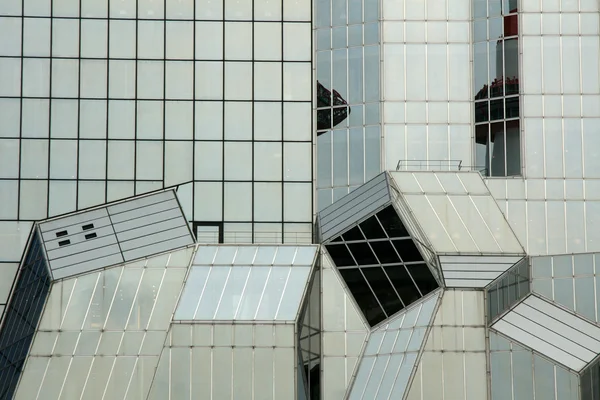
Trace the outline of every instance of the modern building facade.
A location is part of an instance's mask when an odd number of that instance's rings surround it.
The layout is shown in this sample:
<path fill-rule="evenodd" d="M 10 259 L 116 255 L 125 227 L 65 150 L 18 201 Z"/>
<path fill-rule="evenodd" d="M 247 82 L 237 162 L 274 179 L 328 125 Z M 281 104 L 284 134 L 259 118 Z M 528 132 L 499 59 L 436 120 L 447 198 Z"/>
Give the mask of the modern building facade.
<path fill-rule="evenodd" d="M 600 2 L 594 0 L 318 0 L 8 0 L 0 3 L 0 340 L 0 399 L 393 399 L 584 400 L 600 398 L 600 326 L 597 261 L 600 253 L 600 28 Z"/>

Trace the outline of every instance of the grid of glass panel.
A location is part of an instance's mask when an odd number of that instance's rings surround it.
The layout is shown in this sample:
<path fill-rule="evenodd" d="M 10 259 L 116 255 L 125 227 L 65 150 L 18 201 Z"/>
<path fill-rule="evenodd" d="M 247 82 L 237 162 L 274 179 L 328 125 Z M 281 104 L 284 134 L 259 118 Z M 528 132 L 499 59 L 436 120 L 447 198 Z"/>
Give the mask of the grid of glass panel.
<path fill-rule="evenodd" d="M 324 245 L 370 325 L 375 325 L 416 301 L 437 288 L 438 284 L 414 242 L 392 206 L 389 206 Z"/>
<path fill-rule="evenodd" d="M 296 241 L 297 231 L 310 237 L 312 213 L 312 53 L 311 4 L 310 0 L 278 1 L 216 1 L 85 0 L 79 1 L 4 1 L 0 6 L 0 139 L 0 199 L 8 205 L 0 211 L 1 218 L 11 220 L 36 220 L 181 183 L 191 182 L 184 197 L 191 221 L 224 221 L 227 241 L 260 242 L 267 231 L 279 241 Z"/>
<path fill-rule="evenodd" d="M 294 324 L 212 324 L 197 323 L 193 324 L 173 324 L 161 355 L 159 363 L 150 389 L 149 400 L 179 399 L 186 400 L 209 399 L 246 399 L 250 398 L 274 400 L 295 398 L 296 347 Z"/>
<path fill-rule="evenodd" d="M 579 400 L 579 380 L 577 375 L 560 366 L 555 364 L 532 351 L 504 338 L 504 337 L 490 331 L 489 346 L 490 344 L 491 394 L 491 400 L 517 400 L 521 399 L 534 400 L 544 400 L 548 399 L 563 400 Z"/>
<path fill-rule="evenodd" d="M 486 288 L 487 303 L 488 309 L 488 319 L 490 323 L 496 316 L 501 314 L 527 295 L 531 291 L 530 282 L 530 273 L 529 258 L 524 258 L 513 266 L 493 282 Z"/>
<path fill-rule="evenodd" d="M 268 246 L 224 246 L 220 247 L 200 246 L 198 250 L 173 319 L 189 321 L 195 320 L 286 321 L 295 321 L 298 317 L 302 297 L 309 283 L 318 246 L 307 246 L 303 247 L 287 246 L 272 247 Z"/>
<path fill-rule="evenodd" d="M 600 254 L 593 254 L 588 254 L 561 255 L 545 257 L 532 257 L 532 291 L 540 294 L 564 306 L 580 315 L 592 321 L 598 322 L 598 309 L 600 305 L 597 292 L 600 288 L 600 278 L 596 270 L 600 262 Z"/>
<path fill-rule="evenodd" d="M 331 120 L 330 124 L 317 124 L 317 183 L 318 209 L 322 209 L 379 173 L 381 160 L 380 89 L 379 2 L 374 0 L 319 0 L 315 2 L 316 12 L 316 72 L 318 84 L 329 90 L 331 99 L 317 102 L 318 113 L 320 120 Z M 339 114 L 348 108 L 346 119 L 341 119 Z M 335 100 L 338 95 L 347 105 Z"/>
<path fill-rule="evenodd" d="M 521 175 L 521 150 L 519 112 L 519 28 L 517 0 L 478 0 L 473 2 L 474 21 L 473 26 L 474 43 L 473 80 L 473 94 L 475 102 L 475 147 L 477 168 L 486 176 L 506 176 Z"/>
<path fill-rule="evenodd" d="M 140 398 L 146 396 L 160 355 L 191 257 L 188 249 L 53 283 L 25 368 L 17 393 L 18 398 L 43 399 L 57 399 L 67 396 L 71 398 L 125 398 L 125 394 Z"/>
<path fill-rule="evenodd" d="M 484 298 L 483 291 L 467 290 L 445 290 L 423 348 L 418 365 L 414 374 L 406 400 L 449 399 L 487 399 L 488 386 L 487 381 L 486 354 L 486 334 L 484 310 L 481 306 Z"/>
<path fill-rule="evenodd" d="M 43 244 L 36 229 L 34 230 L 28 250 L 22 265 L 19 269 L 13 293 L 7 308 L 5 317 L 0 334 L 0 398 L 11 399 L 23 370 L 23 365 L 27 356 L 36 329 L 39 322 L 50 285 L 50 272 L 44 254 Z"/>
<path fill-rule="evenodd" d="M 350 400 L 363 400 L 391 398 L 396 399 L 402 399 L 405 392 L 419 352 L 422 346 L 440 294 L 435 294 L 420 304 L 416 304 L 407 311 L 399 314 L 388 322 L 372 332 L 369 338 L 353 385 L 348 396 Z"/>
<path fill-rule="evenodd" d="M 317 400 L 321 399 L 321 358 L 322 352 L 321 337 L 321 275 L 318 269 L 314 274 L 304 302 L 302 315 L 298 323 L 299 341 L 298 345 L 299 371 L 298 376 L 302 378 L 298 383 L 298 400 Z"/>

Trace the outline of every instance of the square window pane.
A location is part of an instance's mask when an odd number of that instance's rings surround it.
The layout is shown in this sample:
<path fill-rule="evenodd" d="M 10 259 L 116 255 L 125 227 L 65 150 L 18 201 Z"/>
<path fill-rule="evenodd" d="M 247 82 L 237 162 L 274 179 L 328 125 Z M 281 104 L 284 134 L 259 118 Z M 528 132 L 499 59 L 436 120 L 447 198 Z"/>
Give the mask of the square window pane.
<path fill-rule="evenodd" d="M 189 101 L 165 101 L 165 139 L 178 139 L 191 140 L 193 137 L 193 102 Z"/>
<path fill-rule="evenodd" d="M 23 118 L 22 123 L 22 137 L 34 137 L 47 138 L 49 134 L 49 100 L 45 99 L 23 99 L 22 107 L 22 114 Z"/>
<path fill-rule="evenodd" d="M 7 56 L 21 56 L 21 18 L 7 17 L 0 17 L 0 54 Z"/>
<path fill-rule="evenodd" d="M 193 143 L 184 141 L 165 141 L 165 169 L 164 186 L 170 186 L 191 181 L 193 178 L 192 174 L 193 170 Z"/>
<path fill-rule="evenodd" d="M 105 1 L 99 2 L 96 0 L 80 0 L 81 8 L 80 12 L 82 17 L 87 18 L 106 18 L 108 15 L 108 2 Z"/>
<path fill-rule="evenodd" d="M 109 54 L 111 58 L 135 58 L 136 46 L 136 21 L 128 20 L 110 20 L 110 35 Z"/>
<path fill-rule="evenodd" d="M 135 141 L 112 141 L 108 140 L 108 170 L 107 179 L 127 179 L 131 180 L 134 179 Z"/>
<path fill-rule="evenodd" d="M 162 61 L 138 61 L 137 82 L 138 98 L 147 99 L 162 99 L 164 94 L 163 90 L 164 88 L 164 65 Z"/>
<path fill-rule="evenodd" d="M 284 63 L 283 72 L 284 77 L 283 82 L 284 87 L 283 94 L 283 100 L 310 101 L 312 92 L 311 83 L 312 79 L 311 74 L 311 63 Z"/>
<path fill-rule="evenodd" d="M 138 43 L 138 58 L 145 59 L 162 59 L 164 56 L 164 22 L 156 21 L 138 21 L 138 33 L 137 37 Z"/>
<path fill-rule="evenodd" d="M 10 98 L 6 99 L 0 99 L 0 121 L 3 121 L 0 125 L 0 137 L 19 137 L 20 125 L 21 118 L 20 113 L 21 106 L 20 103 L 20 99 L 13 99 Z"/>
<path fill-rule="evenodd" d="M 172 21 L 168 21 L 166 27 L 166 53 L 166 59 L 193 59 L 194 43 L 194 22 Z M 168 4 L 174 4 L 179 3 L 179 1 L 169 1 Z M 207 39 L 209 36 L 202 39 L 206 41 L 213 41 Z"/>
<path fill-rule="evenodd" d="M 287 222 L 310 222 L 312 219 L 312 184 L 308 183 L 284 183 L 284 220 Z"/>
<path fill-rule="evenodd" d="M 136 114 L 135 107 L 135 101 L 120 101 L 110 100 L 108 103 L 108 139 L 133 139 L 135 136 L 135 118 Z"/>
<path fill-rule="evenodd" d="M 106 175 L 106 164 L 107 148 L 106 141 L 94 140 L 79 140 L 79 179 L 105 179 Z"/>
<path fill-rule="evenodd" d="M 80 80 L 80 97 L 87 98 L 106 98 L 107 94 L 107 61 L 103 60 L 81 60 L 80 70 L 81 75 Z"/>
<path fill-rule="evenodd" d="M 223 4 L 224 0 L 196 0 L 196 19 L 201 20 L 221 20 L 223 17 Z"/>
<path fill-rule="evenodd" d="M 134 194 L 134 182 L 118 181 L 107 181 L 107 202 L 109 202 L 133 196 Z"/>
<path fill-rule="evenodd" d="M 241 167 L 244 166 L 252 165 L 252 143 L 248 142 L 225 142 L 224 146 L 225 154 L 224 162 L 225 170 L 224 169 L 225 174 L 224 178 L 227 180 L 252 180 L 252 169 Z"/>
<path fill-rule="evenodd" d="M 170 2 L 173 0 L 138 0 L 138 18 L 151 19 L 163 19 L 164 15 L 165 1 Z M 135 5 L 135 0 L 128 0 L 133 1 Z"/>
<path fill-rule="evenodd" d="M 24 220 L 30 219 L 34 220 L 47 218 L 47 207 L 48 185 L 48 181 L 44 180 L 31 180 L 29 181 L 21 181 L 20 190 L 19 217 Z"/>
<path fill-rule="evenodd" d="M 77 179 L 77 163 L 78 145 L 77 140 L 50 140 L 50 179 Z"/>
<path fill-rule="evenodd" d="M 196 22 L 195 43 L 195 58 L 201 60 L 218 60 L 223 58 L 223 22 L 215 22 L 199 21 Z M 206 40 L 206 38 L 210 38 L 210 40 Z"/>
<path fill-rule="evenodd" d="M 223 194 L 223 187 L 221 182 L 194 182 L 194 220 L 211 221 L 222 221 L 222 212 L 223 206 L 222 202 Z"/>
<path fill-rule="evenodd" d="M 283 11 L 284 13 L 283 19 L 286 21 L 311 21 L 311 14 L 312 12 L 311 7 L 312 5 L 310 0 L 290 0 L 285 2 L 285 6 Z"/>
<path fill-rule="evenodd" d="M 284 60 L 289 61 L 311 61 L 312 55 L 312 32 L 310 23 L 285 23 L 283 27 L 283 37 L 284 41 L 283 46 L 283 50 Z"/>
<path fill-rule="evenodd" d="M 251 0 L 224 0 L 225 4 L 225 20 L 252 20 L 253 1 Z"/>
<path fill-rule="evenodd" d="M 284 180 L 291 181 L 310 181 L 312 174 L 312 143 L 284 143 Z"/>
<path fill-rule="evenodd" d="M 40 56 L 45 57 L 50 56 L 50 42 L 51 40 L 50 19 L 24 18 L 23 35 L 23 56 Z"/>
<path fill-rule="evenodd" d="M 252 63 L 248 62 L 225 62 L 225 100 L 252 100 Z"/>
<path fill-rule="evenodd" d="M 259 181 L 281 181 L 282 169 L 282 144 L 279 142 L 254 142 L 254 180 Z"/>
<path fill-rule="evenodd" d="M 193 95 L 193 88 L 191 84 L 193 81 L 194 66 L 193 62 L 167 61 L 166 64 L 166 99 L 192 99 Z"/>
<path fill-rule="evenodd" d="M 274 22 L 267 23 L 265 22 L 254 22 L 254 60 L 282 60 L 282 24 Z"/>
<path fill-rule="evenodd" d="M 49 181 L 49 205 L 48 216 L 50 217 L 74 211 L 76 210 L 77 188 L 77 182 L 73 181 Z"/>
<path fill-rule="evenodd" d="M 270 63 L 254 62 L 254 98 L 257 100 L 281 100 L 282 93 L 281 92 L 281 82 L 282 84 L 281 75 L 281 63 Z"/>
<path fill-rule="evenodd" d="M 23 0 L 23 11 L 25 16 L 44 16 L 48 17 L 51 16 L 51 0 L 39 0 L 35 1 L 27 0 Z"/>
<path fill-rule="evenodd" d="M 196 99 L 202 99 L 221 100 L 223 97 L 223 62 L 195 62 L 195 95 Z"/>
<path fill-rule="evenodd" d="M 18 178 L 19 174 L 19 148 L 20 144 L 18 139 L 0 139 L 0 178 Z"/>
<path fill-rule="evenodd" d="M 19 184 L 17 180 L 0 180 L 0 204 L 2 204 L 2 207 L 0 207 L 0 219 L 17 219 L 18 215 L 18 204 Z M 10 291 L 10 284 L 8 284 L 8 288 Z"/>
<path fill-rule="evenodd" d="M 104 100 L 80 100 L 80 119 L 79 132 L 80 138 L 106 138 L 106 122 L 107 102 Z"/>
<path fill-rule="evenodd" d="M 79 57 L 79 20 L 75 19 L 66 19 L 54 18 L 52 25 L 52 55 L 55 57 Z"/>
<path fill-rule="evenodd" d="M 224 221 L 250 221 L 252 218 L 252 183 L 225 182 L 224 195 Z"/>
<path fill-rule="evenodd" d="M 266 0 L 254 0 L 254 15 L 255 20 L 265 20 L 280 21 L 282 14 L 282 2 Z M 287 0 L 284 6 L 287 7 Z"/>
<path fill-rule="evenodd" d="M 17 58 L 0 58 L 0 96 L 20 96 L 21 90 L 21 60 Z"/>
<path fill-rule="evenodd" d="M 163 109 L 164 103 L 160 101 L 137 101 L 137 139 L 163 139 Z"/>
<path fill-rule="evenodd" d="M 126 98 L 131 99 L 135 98 L 136 66 L 136 61 L 114 60 L 109 60 L 109 98 Z"/>
<path fill-rule="evenodd" d="M 281 209 L 282 207 L 282 183 L 266 183 L 256 182 L 254 189 L 254 219 L 257 221 L 280 221 L 282 217 Z"/>
<path fill-rule="evenodd" d="M 8 15 L 21 16 L 22 14 L 22 1 L 24 0 L 8 0 L 10 1 L 5 1 L 1 3 L 0 4 L 0 14 L 4 15 Z"/>
<path fill-rule="evenodd" d="M 145 180 L 163 180 L 163 142 L 137 141 L 136 158 L 136 179 Z"/>
<path fill-rule="evenodd" d="M 248 60 L 252 59 L 252 23 L 240 22 L 225 22 L 225 60 Z"/>
<path fill-rule="evenodd" d="M 197 101 L 195 108 L 195 134 L 194 136 L 196 140 L 210 139 L 215 140 L 223 139 L 223 103 L 219 102 L 209 102 Z"/>
<path fill-rule="evenodd" d="M 48 157 L 49 147 L 48 140 L 26 139 L 21 140 L 21 178 L 27 178 L 44 179 L 48 177 Z"/>
<path fill-rule="evenodd" d="M 279 141 L 282 137 L 282 104 L 279 102 L 254 102 L 254 140 L 272 140 Z M 309 127 L 310 125 L 310 115 L 309 117 Z"/>
<path fill-rule="evenodd" d="M 283 134 L 284 140 L 290 140 L 299 141 L 304 140 L 309 141 L 312 137 L 311 117 L 312 113 L 312 108 L 311 103 L 295 103 L 287 102 L 283 104 L 283 117 L 284 121 Z"/>
<path fill-rule="evenodd" d="M 206 142 L 195 142 L 195 156 L 194 161 L 195 167 L 194 178 L 197 180 L 221 180 L 223 175 L 223 166 L 222 162 L 223 158 L 223 143 L 214 141 Z"/>
<path fill-rule="evenodd" d="M 78 133 L 78 100 L 70 100 L 52 99 L 50 136 L 53 138 L 76 138 Z"/>
<path fill-rule="evenodd" d="M 74 98 L 78 97 L 79 85 L 79 64 L 78 60 L 62 59 L 52 59 L 52 88 L 51 92 L 53 97 L 70 97 Z"/>
<path fill-rule="evenodd" d="M 78 185 L 78 209 L 81 209 L 102 204 L 106 202 L 106 198 L 105 181 L 80 181 Z"/>
<path fill-rule="evenodd" d="M 81 20 L 81 57 L 98 58 L 106 58 L 107 52 L 108 30 L 108 25 L 106 20 Z M 122 40 L 120 36 L 119 41 Z"/>
<path fill-rule="evenodd" d="M 225 102 L 224 135 L 225 140 L 252 140 L 252 103 L 248 102 Z"/>

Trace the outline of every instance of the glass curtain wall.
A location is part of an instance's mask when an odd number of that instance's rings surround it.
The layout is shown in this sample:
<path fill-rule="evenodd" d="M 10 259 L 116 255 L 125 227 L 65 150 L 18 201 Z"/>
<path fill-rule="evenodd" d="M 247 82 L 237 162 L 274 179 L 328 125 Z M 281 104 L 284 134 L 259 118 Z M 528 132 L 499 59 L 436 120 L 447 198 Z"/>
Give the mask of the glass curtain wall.
<path fill-rule="evenodd" d="M 381 161 L 380 138 L 380 83 L 379 60 L 380 55 L 379 18 L 379 2 L 375 0 L 318 0 L 316 13 L 317 73 L 317 86 L 321 95 L 317 103 L 319 123 L 317 127 L 317 175 L 318 209 L 322 209 L 379 173 Z"/>
<path fill-rule="evenodd" d="M 474 81 L 473 92 L 475 103 L 475 137 L 476 165 L 486 176 L 512 176 L 521 174 L 519 106 L 519 85 L 518 16 L 517 0 L 475 0 L 474 5 L 474 21 L 473 25 L 474 45 Z"/>

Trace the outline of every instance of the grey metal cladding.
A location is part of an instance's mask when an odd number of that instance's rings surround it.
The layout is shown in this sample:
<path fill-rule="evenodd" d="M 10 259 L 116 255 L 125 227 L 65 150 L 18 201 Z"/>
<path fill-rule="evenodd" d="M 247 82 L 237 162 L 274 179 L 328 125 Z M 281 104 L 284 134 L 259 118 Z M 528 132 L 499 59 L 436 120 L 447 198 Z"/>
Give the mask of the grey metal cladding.
<path fill-rule="evenodd" d="M 194 241 L 173 190 L 133 200 L 107 208 L 125 261 L 131 260 L 169 250 L 186 245 L 192 244 Z"/>
<path fill-rule="evenodd" d="M 332 238 L 365 217 L 373 213 L 378 209 L 391 201 L 387 174 L 384 172 L 342 198 L 320 212 L 318 218 L 320 235 L 323 242 Z"/>

